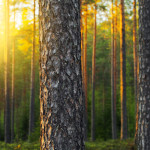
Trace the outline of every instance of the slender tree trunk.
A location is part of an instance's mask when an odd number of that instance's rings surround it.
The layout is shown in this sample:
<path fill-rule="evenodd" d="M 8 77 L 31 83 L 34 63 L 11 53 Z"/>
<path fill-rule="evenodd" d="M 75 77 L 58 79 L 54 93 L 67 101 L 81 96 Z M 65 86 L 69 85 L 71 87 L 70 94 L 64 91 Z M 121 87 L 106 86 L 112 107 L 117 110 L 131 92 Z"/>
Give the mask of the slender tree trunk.
<path fill-rule="evenodd" d="M 138 124 L 138 117 L 137 113 L 138 115 L 137 104 L 137 46 L 136 48 L 137 43 L 136 40 L 137 42 L 136 37 L 136 26 L 137 28 L 136 24 L 136 20 L 137 22 L 136 17 L 136 0 L 134 0 L 133 5 L 133 52 L 134 66 L 134 94 L 135 98 L 136 110 L 136 127 L 135 136 L 135 140 L 137 140 L 137 136 Z"/>
<path fill-rule="evenodd" d="M 85 95 L 86 109 L 86 116 L 87 114 L 87 108 L 88 104 L 87 99 L 87 0 L 86 0 L 85 7 L 85 18 L 84 16 L 85 21 L 84 34 L 84 87 L 85 93 L 84 91 Z"/>
<path fill-rule="evenodd" d="M 134 9 L 133 10 L 134 17 L 133 18 L 133 52 L 134 66 L 134 80 L 135 94 L 134 93 L 135 97 L 135 102 L 137 102 L 137 49 L 136 44 L 137 44 L 136 40 L 137 42 L 136 37 L 136 0 L 134 0 L 133 5 Z"/>
<path fill-rule="evenodd" d="M 82 10 L 83 0 L 80 0 L 80 8 L 81 6 L 80 10 L 81 8 L 80 14 L 81 18 L 80 23 L 81 28 L 80 26 L 81 30 L 81 59 L 82 73 L 82 81 L 83 79 L 84 80 L 83 76 L 84 78 L 84 60 L 83 62 L 84 58 L 84 28 L 83 21 L 84 17 L 82 13 L 83 9 Z M 84 85 L 84 81 L 83 80 L 83 85 Z M 83 88 L 84 90 L 84 87 Z"/>
<path fill-rule="evenodd" d="M 12 58 L 12 104 L 11 108 L 12 106 L 11 117 L 11 142 L 15 141 L 14 140 L 14 115 L 15 103 L 14 88 L 15 78 L 14 74 L 15 70 L 15 34 L 14 36 L 13 43 Z M 15 3 L 14 5 L 14 32 L 15 30 Z"/>
<path fill-rule="evenodd" d="M 34 129 L 34 109 L 35 93 L 35 0 L 34 0 L 34 4 L 33 15 L 34 19 L 33 26 L 33 47 L 32 51 L 31 64 L 31 91 L 30 106 L 29 121 L 29 134 L 30 136 Z"/>
<path fill-rule="evenodd" d="M 84 29 L 84 88 L 85 102 L 85 113 L 86 111 L 85 116 L 85 125 L 86 123 L 85 132 L 85 137 L 87 140 L 87 122 L 88 114 L 87 109 L 88 105 L 87 94 L 87 10 L 88 12 L 87 7 L 87 0 L 85 2 L 85 16 L 84 17 L 85 21 L 84 19 L 85 24 Z"/>
<path fill-rule="evenodd" d="M 59 150 L 84 150 L 84 119 L 84 104 L 82 87 L 81 64 L 81 45 L 80 22 L 80 0 L 70 1 L 47 0 L 45 1 L 40 1 L 40 27 L 41 59 L 40 65 L 41 69 L 40 76 L 41 80 L 40 85 L 40 106 L 41 128 L 41 149 L 54 150 L 54 149 Z"/>
<path fill-rule="evenodd" d="M 9 0 L 6 0 L 5 3 L 6 19 L 5 23 L 6 21 L 5 34 L 6 34 L 5 39 L 5 57 L 4 55 L 5 59 L 5 141 L 6 143 L 10 143 L 11 141 L 11 131 L 10 124 L 11 120 L 10 111 L 10 104 L 9 89 L 9 77 L 8 73 L 9 69 Z"/>
<path fill-rule="evenodd" d="M 121 29 L 120 34 L 120 87 L 121 103 L 121 139 L 126 139 L 127 137 L 127 116 L 126 99 L 126 57 L 125 40 L 125 23 L 124 6 L 124 0 L 119 1 L 121 2 L 120 7 L 121 8 L 120 11 L 121 13 L 120 20 L 121 18 L 120 22 L 120 26 L 121 24 L 120 29 Z"/>
<path fill-rule="evenodd" d="M 115 22 L 114 11 L 113 0 L 112 1 L 112 24 L 111 26 L 112 30 L 111 28 L 112 32 L 111 30 L 112 34 L 111 32 L 112 36 L 112 46 L 111 51 L 112 49 L 111 56 L 111 91 L 112 107 L 112 138 L 115 139 L 117 138 L 116 127 L 116 96 L 115 85 L 116 87 L 115 82 L 115 71 L 116 73 L 115 66 L 115 47 L 116 49 L 115 44 L 115 26 L 114 28 Z"/>
<path fill-rule="evenodd" d="M 139 111 L 138 130 L 138 150 L 149 150 L 150 148 L 150 35 L 150 9 L 149 11 L 150 5 L 150 1 L 148 0 L 139 0 L 139 49 L 139 64 L 140 68 L 139 77 L 139 92 Z"/>
<path fill-rule="evenodd" d="M 117 7 L 118 3 L 117 5 L 118 0 L 115 0 L 115 11 L 114 26 L 115 24 L 114 31 L 114 108 L 115 120 L 114 118 L 115 122 L 115 127 L 116 129 L 114 130 L 116 133 L 114 135 L 114 139 L 117 139 L 117 123 L 116 108 L 117 94 L 117 17 L 118 13 L 117 9 L 118 5 Z"/>
<path fill-rule="evenodd" d="M 97 6 L 95 1 L 94 8 L 94 28 L 93 43 L 93 49 L 92 64 L 92 106 L 91 110 L 92 108 L 91 112 L 92 110 L 91 116 L 92 114 L 91 119 L 91 135 L 92 141 L 95 141 L 95 65 L 96 49 L 96 22 Z"/>

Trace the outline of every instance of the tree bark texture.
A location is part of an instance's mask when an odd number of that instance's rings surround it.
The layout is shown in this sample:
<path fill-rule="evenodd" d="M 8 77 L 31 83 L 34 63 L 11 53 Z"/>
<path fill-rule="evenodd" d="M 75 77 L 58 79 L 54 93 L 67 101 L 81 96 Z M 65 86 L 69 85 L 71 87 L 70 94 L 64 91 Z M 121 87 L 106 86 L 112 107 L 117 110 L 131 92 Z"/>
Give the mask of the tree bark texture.
<path fill-rule="evenodd" d="M 139 68 L 140 66 L 139 75 L 139 111 L 138 130 L 138 150 L 149 150 L 150 148 L 150 8 L 150 1 L 148 0 L 139 0 Z"/>
<path fill-rule="evenodd" d="M 116 98 L 115 83 L 115 72 L 116 74 L 115 65 L 115 53 L 116 55 L 115 50 L 116 50 L 115 47 L 116 49 L 115 44 L 115 22 L 114 7 L 113 0 L 112 1 L 112 17 L 111 30 L 112 34 L 111 32 L 111 45 L 112 43 L 111 47 L 112 45 L 111 52 L 111 101 L 112 105 L 111 103 L 112 111 L 112 138 L 115 139 L 117 138 L 116 127 Z"/>
<path fill-rule="evenodd" d="M 4 54 L 5 60 L 4 58 L 5 62 L 5 82 L 4 80 L 5 84 L 5 141 L 6 143 L 10 143 L 11 141 L 11 126 L 10 122 L 11 124 L 10 108 L 10 103 L 9 88 L 9 74 L 8 76 L 9 68 L 9 0 L 5 0 L 4 2 L 5 6 L 5 25 L 6 23 L 5 28 L 5 56 Z"/>
<path fill-rule="evenodd" d="M 35 27 L 36 29 L 35 22 L 35 0 L 34 1 L 33 16 L 34 17 L 33 22 L 33 46 L 32 50 L 31 65 L 31 93 L 30 102 L 30 106 L 29 121 L 29 135 L 31 135 L 32 131 L 33 133 L 34 127 L 34 109 L 35 93 Z"/>
<path fill-rule="evenodd" d="M 127 116 L 126 99 L 126 57 L 125 40 L 125 23 L 124 6 L 124 0 L 121 0 L 120 3 L 120 14 L 121 12 L 120 21 L 120 27 L 121 31 L 120 32 L 120 88 L 121 104 L 121 139 L 126 139 L 127 137 Z"/>
<path fill-rule="evenodd" d="M 85 103 L 83 99 L 82 81 L 81 68 L 81 44 L 80 21 L 80 0 L 73 0 L 75 1 L 67 0 L 40 0 L 40 31 L 41 57 L 40 68 L 40 106 L 41 128 L 41 150 L 84 150 L 84 107 Z"/>
<path fill-rule="evenodd" d="M 94 8 L 94 27 L 93 42 L 93 48 L 92 63 L 92 100 L 91 115 L 91 135 L 92 141 L 95 141 L 95 65 L 96 49 L 96 19 L 97 9 L 96 11 L 97 7 L 96 3 L 95 1 Z"/>

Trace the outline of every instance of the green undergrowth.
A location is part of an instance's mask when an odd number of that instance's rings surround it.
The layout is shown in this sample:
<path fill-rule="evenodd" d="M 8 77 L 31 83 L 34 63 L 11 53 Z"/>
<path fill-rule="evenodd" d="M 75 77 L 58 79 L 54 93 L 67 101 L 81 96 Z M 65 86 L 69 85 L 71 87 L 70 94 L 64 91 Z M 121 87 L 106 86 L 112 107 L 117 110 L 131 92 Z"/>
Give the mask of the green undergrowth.
<path fill-rule="evenodd" d="M 134 144 L 132 143 L 134 143 L 132 139 L 127 140 L 123 141 L 117 140 L 101 141 L 91 142 L 86 142 L 86 150 L 135 150 Z M 27 142 L 22 142 L 10 144 L 5 144 L 4 142 L 0 142 L 0 150 L 40 150 L 40 142 L 31 143 Z"/>
<path fill-rule="evenodd" d="M 117 140 L 113 140 L 103 141 L 99 142 L 101 141 L 91 142 L 87 142 L 86 145 L 86 150 L 136 150 L 135 146 L 134 145 L 134 141 L 132 139 L 129 139 L 124 141 Z"/>

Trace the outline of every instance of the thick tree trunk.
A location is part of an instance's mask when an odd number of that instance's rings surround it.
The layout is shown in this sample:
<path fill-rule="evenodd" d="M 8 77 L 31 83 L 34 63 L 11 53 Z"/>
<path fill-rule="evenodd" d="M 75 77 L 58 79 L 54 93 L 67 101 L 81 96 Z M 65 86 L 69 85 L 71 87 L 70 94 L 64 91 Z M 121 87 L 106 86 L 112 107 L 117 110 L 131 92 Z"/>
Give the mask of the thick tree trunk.
<path fill-rule="evenodd" d="M 139 49 L 139 63 L 140 68 L 139 77 L 139 112 L 138 131 L 138 150 L 149 150 L 150 148 L 150 9 L 149 11 L 150 5 L 150 1 L 148 0 L 139 0 Z"/>
<path fill-rule="evenodd" d="M 111 37 L 112 35 L 111 40 L 112 40 L 111 43 L 112 41 L 111 56 L 111 93 L 112 109 L 112 138 L 115 139 L 117 138 L 116 127 L 116 96 L 115 85 L 116 87 L 115 80 L 115 72 L 116 74 L 115 65 L 115 54 L 116 56 L 115 49 L 116 51 L 115 47 L 116 49 L 115 44 L 115 25 L 114 27 L 115 23 L 114 10 L 113 4 L 114 6 L 113 1 L 113 0 L 112 1 L 112 18 L 111 29 L 112 27 L 111 32 L 112 32 L 111 35 L 112 33 Z"/>
<path fill-rule="evenodd" d="M 58 0 L 40 0 L 40 34 L 41 52 L 40 65 L 41 69 L 40 76 L 41 81 L 40 84 L 40 106 L 41 128 L 41 150 L 84 150 L 84 111 L 84 104 L 82 87 L 81 66 L 81 45 L 80 22 L 80 0 L 71 1 L 65 0 L 62 1 Z"/>
<path fill-rule="evenodd" d="M 121 3 L 120 6 L 120 11 L 121 13 L 120 20 L 121 18 L 120 23 L 120 30 L 121 28 L 120 35 L 120 87 L 121 103 L 121 139 L 126 139 L 127 137 L 127 116 L 126 99 L 126 57 L 125 40 L 125 23 L 124 6 L 124 0 L 121 0 L 120 3 Z"/>
<path fill-rule="evenodd" d="M 15 70 L 15 34 L 14 36 L 13 43 L 12 58 L 12 103 L 11 110 L 12 108 L 11 113 L 11 142 L 15 141 L 14 140 L 14 115 L 15 103 L 14 88 L 15 78 L 14 74 Z M 14 32 L 15 30 L 15 5 L 14 7 Z"/>
<path fill-rule="evenodd" d="M 9 77 L 8 73 L 9 69 L 9 0 L 6 0 L 4 1 L 5 5 L 5 13 L 6 11 L 5 16 L 6 14 L 5 19 L 6 17 L 5 24 L 6 22 L 5 31 L 5 57 L 4 55 L 5 59 L 5 141 L 6 143 L 10 143 L 11 141 L 11 128 L 10 124 L 11 120 L 10 111 L 10 104 L 9 89 Z"/>
<path fill-rule="evenodd" d="M 33 15 L 34 19 L 33 26 L 33 46 L 32 50 L 31 65 L 31 93 L 30 102 L 30 106 L 29 121 L 29 134 L 30 136 L 34 129 L 34 109 L 35 93 L 35 0 L 34 0 L 34 4 Z"/>
<path fill-rule="evenodd" d="M 92 100 L 91 115 L 91 135 L 92 141 L 95 141 L 95 65 L 96 49 L 96 22 L 97 6 L 95 1 L 94 8 L 94 27 L 93 42 L 93 49 L 92 64 Z"/>

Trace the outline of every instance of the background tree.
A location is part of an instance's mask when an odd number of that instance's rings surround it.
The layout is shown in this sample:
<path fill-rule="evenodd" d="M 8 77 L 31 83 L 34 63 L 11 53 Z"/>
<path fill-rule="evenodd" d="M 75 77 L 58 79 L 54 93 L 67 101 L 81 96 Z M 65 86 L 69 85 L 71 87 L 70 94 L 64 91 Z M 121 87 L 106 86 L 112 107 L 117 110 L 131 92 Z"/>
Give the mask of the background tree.
<path fill-rule="evenodd" d="M 11 142 L 15 141 L 14 140 L 14 116 L 15 102 L 15 98 L 14 93 L 15 93 L 14 89 L 15 75 L 14 77 L 15 73 L 15 34 L 14 32 L 13 38 L 13 42 L 12 57 L 12 97 L 11 112 Z M 15 33 L 15 12 L 16 14 L 15 9 L 15 3 L 16 3 L 14 0 L 14 22 L 13 29 Z"/>
<path fill-rule="evenodd" d="M 121 103 L 121 139 L 126 139 L 127 137 L 127 116 L 126 99 L 126 57 L 125 40 L 125 24 L 124 7 L 124 0 L 121 0 L 120 3 L 120 16 L 121 14 L 120 19 L 121 19 L 120 24 L 120 87 Z"/>
<path fill-rule="evenodd" d="M 96 11 L 97 7 L 96 3 L 95 1 L 94 8 L 94 28 L 93 32 L 94 30 L 93 34 L 94 32 L 93 37 L 93 48 L 92 63 L 92 108 L 91 112 L 92 110 L 91 123 L 91 133 L 92 141 L 95 141 L 95 65 L 96 49 L 96 15 L 97 9 Z"/>
<path fill-rule="evenodd" d="M 10 143 L 11 141 L 11 128 L 10 124 L 11 120 L 10 111 L 10 98 L 9 93 L 10 91 L 9 87 L 10 89 L 9 80 L 10 82 L 9 77 L 9 67 L 10 69 L 9 64 L 10 66 L 9 61 L 9 57 L 10 59 L 9 55 L 10 51 L 9 50 L 9 0 L 5 0 L 4 2 L 5 8 L 5 26 L 6 24 L 5 29 L 5 57 L 4 55 L 5 59 L 5 82 L 4 80 L 5 84 L 5 141 L 6 143 Z"/>
<path fill-rule="evenodd" d="M 116 26 L 115 22 L 116 24 L 115 20 L 114 7 L 113 0 L 112 1 L 112 18 L 111 29 L 112 27 L 111 31 L 112 29 L 111 34 L 112 34 L 111 37 L 112 35 L 111 40 L 112 43 L 111 47 L 112 45 L 111 52 L 111 90 L 112 94 L 111 92 L 112 109 L 112 138 L 115 139 L 117 138 L 116 125 L 116 87 L 115 89 L 116 83 L 115 84 L 116 80 L 116 75 L 115 77 L 116 69 L 116 61 L 115 63 L 116 59 L 115 61 L 116 57 L 116 44 L 115 46 L 116 42 L 115 44 L 116 40 L 115 42 L 116 38 L 115 40 L 116 36 L 115 38 L 116 34 L 115 31 L 116 29 L 115 24 Z"/>
<path fill-rule="evenodd" d="M 34 105 L 35 101 L 34 103 L 35 99 L 35 28 L 36 30 L 35 23 L 36 20 L 35 15 L 35 8 L 36 10 L 35 4 L 35 0 L 34 1 L 33 16 L 33 46 L 31 60 L 31 93 L 30 106 L 29 121 L 29 134 L 30 136 L 34 129 L 34 108 L 35 106 L 34 107 L 35 103 Z"/>

